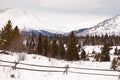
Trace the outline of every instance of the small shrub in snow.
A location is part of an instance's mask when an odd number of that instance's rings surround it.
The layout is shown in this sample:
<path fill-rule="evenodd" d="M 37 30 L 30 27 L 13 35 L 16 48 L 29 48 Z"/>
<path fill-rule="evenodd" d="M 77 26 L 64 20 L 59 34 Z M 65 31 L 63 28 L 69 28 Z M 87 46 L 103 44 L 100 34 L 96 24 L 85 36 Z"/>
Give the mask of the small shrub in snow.
<path fill-rule="evenodd" d="M 115 58 L 112 60 L 111 69 L 116 70 L 117 66 L 117 58 Z"/>
<path fill-rule="evenodd" d="M 26 54 L 24 53 L 19 53 L 18 56 L 18 60 L 23 61 L 25 60 L 26 56 Z"/>
<path fill-rule="evenodd" d="M 11 78 L 15 78 L 15 75 L 13 74 L 10 75 Z"/>
<path fill-rule="evenodd" d="M 118 58 L 114 58 L 112 61 L 111 65 L 111 69 L 116 70 L 120 70 L 120 57 L 116 57 Z"/>
<path fill-rule="evenodd" d="M 100 53 L 96 54 L 95 55 L 94 57 L 95 61 L 100 61 Z"/>
<path fill-rule="evenodd" d="M 86 53 L 84 49 L 82 49 L 81 55 L 81 59 L 84 60 L 86 60 Z"/>
<path fill-rule="evenodd" d="M 111 49 L 109 45 L 110 44 L 105 43 L 103 47 L 101 49 L 100 61 L 110 61 L 110 54 L 109 56 L 110 53 L 109 52 Z"/>

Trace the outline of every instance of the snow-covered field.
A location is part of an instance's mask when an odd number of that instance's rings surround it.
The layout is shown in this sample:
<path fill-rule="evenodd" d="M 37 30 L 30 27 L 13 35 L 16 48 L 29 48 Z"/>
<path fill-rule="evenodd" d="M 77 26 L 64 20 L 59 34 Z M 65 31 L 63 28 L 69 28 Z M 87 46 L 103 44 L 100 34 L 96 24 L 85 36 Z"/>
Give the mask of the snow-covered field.
<path fill-rule="evenodd" d="M 109 70 L 110 70 L 111 62 L 100 62 L 84 61 L 75 61 L 71 62 L 71 61 L 58 60 L 54 59 L 50 59 L 50 61 L 49 62 L 49 58 L 42 56 L 35 55 L 31 54 L 32 55 L 28 54 L 30 55 L 24 55 L 26 56 L 24 61 L 20 61 L 20 63 L 25 63 L 39 65 L 53 66 L 66 67 L 64 66 L 69 65 L 70 68 L 68 69 L 68 73 L 67 75 L 62 72 L 46 72 L 36 71 L 22 70 L 20 69 L 12 70 L 11 67 L 2 67 L 0 66 L 0 80 L 118 80 L 118 76 L 117 75 L 119 75 L 119 72 L 115 71 L 108 71 L 92 70 L 76 69 L 71 68 L 71 67 L 86 68 L 95 69 L 99 69 L 104 70 L 102 69 Z M 19 64 L 16 66 L 18 67 L 30 69 L 45 70 L 56 70 L 63 71 L 66 69 L 64 68 L 55 68 L 41 67 L 31 66 Z M 12 54 L 14 55 L 10 55 L 0 54 L 0 60 L 10 61 L 14 61 L 13 62 L 18 60 L 18 56 L 17 53 Z M 84 74 L 70 73 L 69 71 L 79 72 L 88 73 L 98 74 L 100 75 L 92 75 Z M 0 62 L 0 65 L 8 65 L 14 66 L 14 64 L 12 63 Z M 105 76 L 99 74 L 101 74 L 111 75 L 115 75 L 117 76 Z M 92 45 L 90 49 L 86 46 L 86 51 L 88 50 L 92 50 Z M 14 74 L 16 76 L 13 78 L 11 78 L 10 74 Z M 34 60 L 33 57 L 36 56 L 36 57 Z M 97 50 L 96 48 L 95 50 Z M 23 54 L 22 52 L 21 54 Z M 98 47 L 99 49 L 99 46 Z"/>

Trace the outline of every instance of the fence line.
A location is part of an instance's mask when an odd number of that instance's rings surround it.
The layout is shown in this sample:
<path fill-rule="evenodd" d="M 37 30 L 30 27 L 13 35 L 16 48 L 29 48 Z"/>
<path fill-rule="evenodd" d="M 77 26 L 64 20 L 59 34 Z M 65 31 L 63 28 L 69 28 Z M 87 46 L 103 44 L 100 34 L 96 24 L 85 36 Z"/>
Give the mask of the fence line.
<path fill-rule="evenodd" d="M 40 65 L 31 64 L 25 63 L 20 63 L 19 61 L 19 64 L 32 66 L 38 67 L 42 67 L 53 68 L 67 68 L 65 67 L 53 66 Z M 114 71 L 117 72 L 114 70 L 102 69 L 98 69 L 86 68 L 73 67 L 68 66 L 70 67 L 69 68 L 73 69 L 77 69 L 88 70 L 92 70 L 105 71 Z M 9 61 L 1 60 L 0 61 L 2 62 L 13 63 L 17 63 L 15 62 Z M 118 70 L 118 72 L 119 72 L 119 71 Z"/>
<path fill-rule="evenodd" d="M 51 66 L 39 65 L 32 64 L 24 63 L 20 63 L 19 61 L 19 64 L 32 66 L 38 67 L 42 67 L 55 68 L 67 68 L 65 67 L 61 67 L 55 66 Z M 9 61 L 1 60 L 0 61 L 2 62 L 13 63 L 17 63 L 15 62 Z"/>
<path fill-rule="evenodd" d="M 120 75 L 114 75 L 108 74 L 104 74 L 92 73 L 79 72 L 71 71 L 67 71 L 70 73 L 81 74 L 94 75 L 105 76 L 109 76 L 118 77 Z M 16 67 L 16 69 L 27 70 L 32 71 L 45 72 L 63 72 L 65 71 L 53 70 L 45 70 L 33 69 L 26 68 Z M 7 67 L 12 67 L 14 66 L 4 65 L 0 65 L 0 66 Z"/>

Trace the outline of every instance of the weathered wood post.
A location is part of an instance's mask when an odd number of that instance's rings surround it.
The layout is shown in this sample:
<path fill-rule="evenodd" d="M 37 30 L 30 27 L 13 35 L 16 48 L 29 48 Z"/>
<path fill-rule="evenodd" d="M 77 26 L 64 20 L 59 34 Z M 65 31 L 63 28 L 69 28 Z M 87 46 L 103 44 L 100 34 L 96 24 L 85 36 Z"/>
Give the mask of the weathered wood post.
<path fill-rule="evenodd" d="M 16 60 L 14 63 L 16 64 L 13 66 L 12 67 L 13 72 L 17 69 L 16 68 L 17 64 L 19 64 L 19 60 L 20 61 L 19 59 L 17 63 Z M 15 77 L 15 73 L 13 73 L 11 74 L 11 78 L 14 78 Z"/>
<path fill-rule="evenodd" d="M 65 71 L 62 73 L 65 74 L 65 72 L 67 76 L 68 73 L 69 65 L 66 65 L 65 67 Z"/>

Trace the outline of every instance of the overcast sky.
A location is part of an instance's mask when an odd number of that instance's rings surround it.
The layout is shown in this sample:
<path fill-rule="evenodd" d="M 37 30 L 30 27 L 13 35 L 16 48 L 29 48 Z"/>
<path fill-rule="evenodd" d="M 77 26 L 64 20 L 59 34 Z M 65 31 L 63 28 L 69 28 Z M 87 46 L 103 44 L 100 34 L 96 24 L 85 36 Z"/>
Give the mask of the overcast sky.
<path fill-rule="evenodd" d="M 120 0 L 0 0 L 0 8 L 16 8 L 25 9 L 33 11 L 39 11 L 41 14 L 41 19 L 42 19 L 52 24 L 68 26 L 78 25 L 77 28 L 79 25 L 79 28 L 88 27 L 90 27 L 97 24 L 98 23 L 106 19 L 119 14 L 120 12 Z"/>

